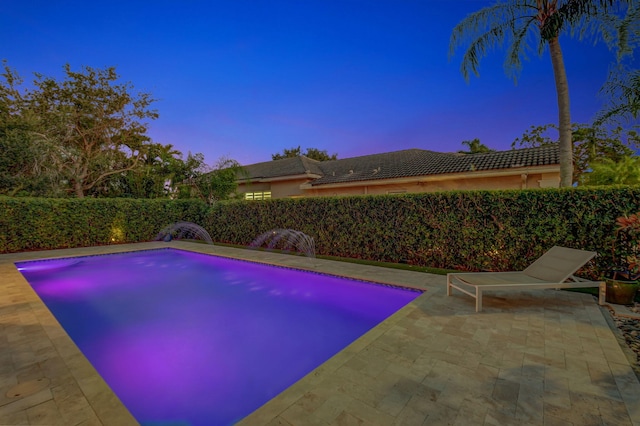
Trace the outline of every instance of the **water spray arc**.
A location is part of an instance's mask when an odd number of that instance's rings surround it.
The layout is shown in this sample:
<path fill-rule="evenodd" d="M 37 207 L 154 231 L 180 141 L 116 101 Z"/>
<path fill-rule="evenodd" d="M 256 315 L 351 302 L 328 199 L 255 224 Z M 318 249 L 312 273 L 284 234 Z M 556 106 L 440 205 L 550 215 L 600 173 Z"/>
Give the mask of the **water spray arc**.
<path fill-rule="evenodd" d="M 291 229 L 273 229 L 258 236 L 249 246 L 251 248 L 259 248 L 266 244 L 266 249 L 276 249 L 288 251 L 294 249 L 308 257 L 315 258 L 315 244 L 314 239 L 303 232 Z"/>
<path fill-rule="evenodd" d="M 156 241 L 170 241 L 173 239 L 199 239 L 213 245 L 213 242 L 208 232 L 203 227 L 191 222 L 182 221 L 167 226 L 161 230 L 156 239 Z"/>

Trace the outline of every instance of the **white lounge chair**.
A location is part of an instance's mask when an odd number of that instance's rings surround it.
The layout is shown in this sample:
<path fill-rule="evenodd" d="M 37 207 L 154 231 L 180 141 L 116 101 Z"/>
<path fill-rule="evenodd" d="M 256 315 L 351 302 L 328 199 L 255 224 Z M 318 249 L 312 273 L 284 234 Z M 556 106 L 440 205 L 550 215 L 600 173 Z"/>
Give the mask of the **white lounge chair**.
<path fill-rule="evenodd" d="M 599 287 L 599 304 L 603 305 L 605 301 L 606 286 L 605 282 L 583 280 L 573 275 L 576 271 L 594 257 L 597 253 L 581 250 L 554 246 L 537 260 L 524 270 L 520 272 L 488 272 L 466 273 L 447 273 L 447 296 L 451 295 L 452 287 L 476 299 L 476 312 L 480 312 L 482 308 L 482 295 L 485 290 L 520 290 L 527 289 Z"/>

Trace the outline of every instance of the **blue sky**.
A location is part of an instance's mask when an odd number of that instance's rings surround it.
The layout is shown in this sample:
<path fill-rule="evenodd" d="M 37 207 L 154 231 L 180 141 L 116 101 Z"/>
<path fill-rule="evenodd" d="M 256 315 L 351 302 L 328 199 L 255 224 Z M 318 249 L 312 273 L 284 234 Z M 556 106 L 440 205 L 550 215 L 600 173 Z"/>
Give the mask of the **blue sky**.
<path fill-rule="evenodd" d="M 557 122 L 556 96 L 548 51 L 540 58 L 532 51 L 516 84 L 503 73 L 504 50 L 496 50 L 482 61 L 479 77 L 466 82 L 459 71 L 462 50 L 449 61 L 449 40 L 453 27 L 470 13 L 494 2 L 481 0 L 314 0 L 138 1 L 5 1 L 0 12 L 0 55 L 29 82 L 35 72 L 61 78 L 66 62 L 75 70 L 84 65 L 99 68 L 115 66 L 123 81 L 130 81 L 137 91 L 149 92 L 158 100 L 154 105 L 161 117 L 150 123 L 150 135 L 155 142 L 174 145 L 180 151 L 202 152 L 209 164 L 221 157 L 230 157 L 245 165 L 270 160 L 272 154 L 295 146 L 320 148 L 343 158 L 418 147 L 443 152 L 462 150 L 461 141 L 476 138 L 493 149 L 510 149 L 511 143 L 531 126 Z M 603 43 L 573 40 L 567 34 L 561 39 L 569 81 L 573 122 L 589 123 L 605 101 L 598 93 L 615 58 Z"/>

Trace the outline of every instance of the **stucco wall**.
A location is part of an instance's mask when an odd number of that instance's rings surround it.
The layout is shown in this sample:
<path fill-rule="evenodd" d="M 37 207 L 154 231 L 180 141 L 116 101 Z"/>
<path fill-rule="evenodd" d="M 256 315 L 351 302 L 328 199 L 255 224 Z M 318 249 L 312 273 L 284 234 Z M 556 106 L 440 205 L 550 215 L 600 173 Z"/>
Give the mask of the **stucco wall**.
<path fill-rule="evenodd" d="M 314 188 L 305 192 L 310 196 L 356 195 L 369 194 L 384 194 L 401 192 L 412 193 L 428 192 L 452 190 L 481 190 L 504 189 L 517 189 L 536 188 L 552 186 L 559 187 L 559 173 L 541 174 L 531 174 L 511 176 L 455 179 L 420 182 L 410 182 L 401 184 L 379 185 L 371 185 L 355 187 Z M 541 180 L 544 186 L 540 185 Z"/>
<path fill-rule="evenodd" d="M 504 189 L 527 189 L 545 187 L 559 187 L 559 172 L 545 173 L 532 173 L 528 172 L 509 176 L 466 177 L 446 180 L 436 179 L 423 182 L 411 181 L 397 183 L 375 184 L 382 182 L 369 181 L 360 186 L 314 187 L 303 190 L 299 186 L 310 181 L 306 179 L 245 184 L 240 184 L 238 189 L 240 193 L 251 192 L 271 191 L 271 198 L 284 198 L 288 197 L 313 196 L 359 195 L 372 194 L 407 193 L 415 193 L 454 190 L 481 190 Z"/>
<path fill-rule="evenodd" d="M 309 181 L 308 179 L 294 179 L 296 180 L 265 182 L 261 182 L 246 184 L 238 184 L 238 193 L 243 194 L 247 192 L 258 192 L 271 191 L 271 198 L 286 198 L 291 197 L 304 196 L 305 194 L 300 188 L 301 185 Z"/>

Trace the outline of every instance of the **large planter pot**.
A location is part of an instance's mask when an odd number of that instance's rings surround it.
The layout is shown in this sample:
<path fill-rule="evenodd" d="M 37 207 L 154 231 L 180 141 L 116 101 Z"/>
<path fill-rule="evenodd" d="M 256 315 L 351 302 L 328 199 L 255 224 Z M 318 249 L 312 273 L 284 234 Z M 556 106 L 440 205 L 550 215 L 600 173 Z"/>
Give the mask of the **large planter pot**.
<path fill-rule="evenodd" d="M 610 279 L 606 279 L 606 302 L 615 304 L 626 305 L 631 305 L 634 303 L 634 299 L 640 285 L 637 281 L 625 281 Z"/>

